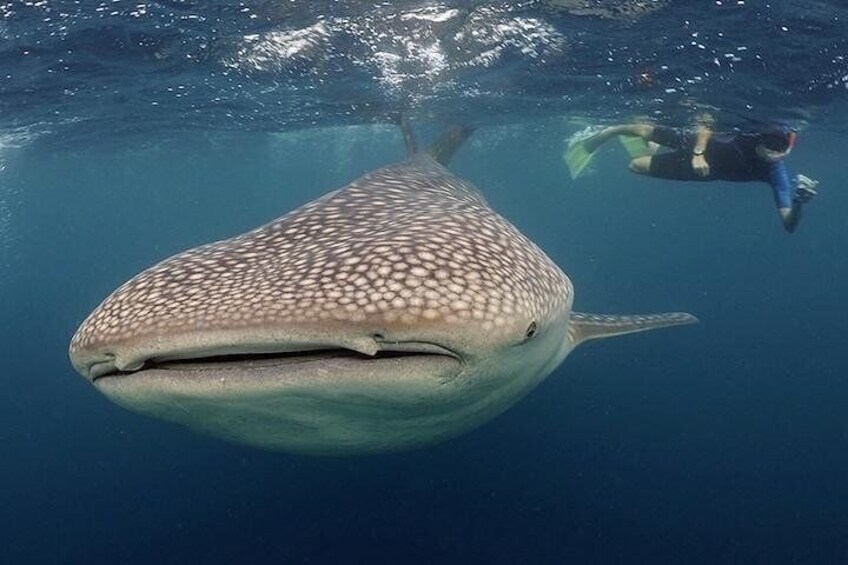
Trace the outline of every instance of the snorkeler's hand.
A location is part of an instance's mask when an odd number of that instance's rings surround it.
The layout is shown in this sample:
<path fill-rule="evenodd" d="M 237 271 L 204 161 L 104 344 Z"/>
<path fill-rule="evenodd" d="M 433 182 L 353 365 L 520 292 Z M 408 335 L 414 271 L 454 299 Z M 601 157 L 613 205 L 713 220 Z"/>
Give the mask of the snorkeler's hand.
<path fill-rule="evenodd" d="M 819 182 L 803 175 L 799 174 L 794 177 L 795 191 L 794 200 L 802 204 L 809 202 L 814 197 L 818 195 L 816 188 L 818 186 Z"/>
<path fill-rule="evenodd" d="M 699 176 L 704 177 L 708 176 L 710 172 L 710 168 L 704 156 L 705 155 L 695 155 L 692 159 L 691 163 L 693 171 Z"/>

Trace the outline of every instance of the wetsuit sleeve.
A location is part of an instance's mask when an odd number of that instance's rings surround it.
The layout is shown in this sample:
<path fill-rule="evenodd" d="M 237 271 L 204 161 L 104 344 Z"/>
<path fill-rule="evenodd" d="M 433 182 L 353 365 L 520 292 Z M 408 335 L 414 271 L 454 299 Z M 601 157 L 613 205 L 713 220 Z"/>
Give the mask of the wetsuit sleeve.
<path fill-rule="evenodd" d="M 769 182 L 772 187 L 776 205 L 779 208 L 792 208 L 792 188 L 787 167 L 783 161 L 778 161 L 772 165 L 769 171 Z"/>

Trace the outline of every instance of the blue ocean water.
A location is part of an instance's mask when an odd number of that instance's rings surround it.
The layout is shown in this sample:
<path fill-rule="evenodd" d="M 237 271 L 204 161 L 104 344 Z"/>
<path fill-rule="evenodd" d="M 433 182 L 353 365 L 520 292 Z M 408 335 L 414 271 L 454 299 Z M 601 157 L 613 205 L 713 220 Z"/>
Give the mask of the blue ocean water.
<path fill-rule="evenodd" d="M 848 236 L 842 160 L 846 142 L 847 10 L 838 2 L 681 2 L 568 1 L 499 3 L 221 2 L 54 2 L 0 3 L 0 110 L 0 286 L 4 369 L 0 374 L 0 563 L 844 563 L 848 558 L 848 392 L 845 302 Z M 450 167 L 480 187 L 491 204 L 545 250 L 574 280 L 577 311 L 620 313 L 685 310 L 700 316 L 700 325 L 607 340 L 578 348 L 539 388 L 490 424 L 446 443 L 406 453 L 346 458 L 318 458 L 265 452 L 224 442 L 139 416 L 110 403 L 73 371 L 65 353 L 72 331 L 100 300 L 133 274 L 176 251 L 248 230 L 406 153 L 389 115 L 407 114 L 424 139 L 457 119 L 480 126 Z M 584 177 L 572 182 L 561 158 L 568 137 L 586 124 L 649 115 L 662 123 L 682 124 L 707 108 L 728 128 L 771 116 L 791 120 L 802 132 L 787 166 L 822 182 L 796 234 L 783 233 L 766 184 L 687 184 L 633 176 L 620 146 L 604 147 Z"/>

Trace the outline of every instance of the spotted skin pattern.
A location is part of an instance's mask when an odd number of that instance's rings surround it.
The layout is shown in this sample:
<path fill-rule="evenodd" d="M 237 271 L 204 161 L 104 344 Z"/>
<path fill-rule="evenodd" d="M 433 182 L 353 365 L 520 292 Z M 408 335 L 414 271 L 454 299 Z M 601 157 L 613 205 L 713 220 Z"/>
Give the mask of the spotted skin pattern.
<path fill-rule="evenodd" d="M 475 187 L 452 174 L 428 155 L 420 154 L 405 162 L 381 168 L 264 226 L 232 238 L 185 251 L 151 267 L 126 283 L 92 312 L 71 340 L 70 355 L 73 366 L 111 400 L 134 411 L 237 442 L 262 448 L 310 454 L 362 454 L 409 449 L 453 437 L 493 419 L 539 384 L 582 341 L 695 322 L 688 314 L 610 316 L 572 313 L 573 288 L 567 276 L 535 245 L 489 207 Z"/>
<path fill-rule="evenodd" d="M 93 311 L 71 340 L 71 354 L 129 340 L 184 332 L 309 323 L 378 324 L 413 325 L 425 323 L 456 324 L 472 321 L 485 331 L 508 324 L 512 318 L 542 320 L 553 311 L 570 307 L 573 291 L 569 279 L 540 249 L 489 207 L 475 186 L 455 176 L 425 154 L 410 161 L 381 168 L 270 223 L 242 235 L 185 251 L 149 268 L 122 286 Z"/>

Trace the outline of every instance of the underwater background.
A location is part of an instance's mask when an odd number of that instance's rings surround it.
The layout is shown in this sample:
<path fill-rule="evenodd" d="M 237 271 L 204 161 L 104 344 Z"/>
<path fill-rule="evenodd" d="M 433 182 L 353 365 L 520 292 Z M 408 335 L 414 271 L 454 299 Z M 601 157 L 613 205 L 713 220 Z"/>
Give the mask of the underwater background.
<path fill-rule="evenodd" d="M 52 2 L 0 3 L 0 312 L 3 367 L 0 378 L 0 563 L 848 563 L 848 318 L 845 314 L 848 244 L 846 176 L 848 71 L 847 9 L 839 2 L 406 2 L 378 5 L 355 2 Z M 689 311 L 701 324 L 594 343 L 577 349 L 543 384 L 499 418 L 457 439 L 411 452 L 344 458 L 311 457 L 267 452 L 230 444 L 129 412 L 109 402 L 73 370 L 67 358 L 68 341 L 79 323 L 114 288 L 147 266 L 178 251 L 253 228 L 386 163 L 405 158 L 403 141 L 390 116 L 406 114 L 425 140 L 457 120 L 479 126 L 450 168 L 479 187 L 492 206 L 543 248 L 575 284 L 575 310 L 608 313 Z M 783 233 L 767 184 L 683 183 L 637 177 L 626 171 L 627 154 L 616 143 L 603 147 L 583 177 L 572 181 L 561 157 L 571 135 L 586 125 L 649 116 L 661 123 L 683 125 L 706 109 L 728 128 L 775 116 L 799 126 L 800 138 L 787 166 L 822 183 L 796 234 Z"/>

